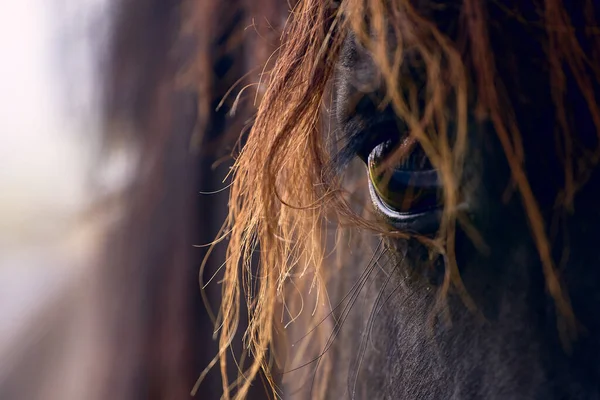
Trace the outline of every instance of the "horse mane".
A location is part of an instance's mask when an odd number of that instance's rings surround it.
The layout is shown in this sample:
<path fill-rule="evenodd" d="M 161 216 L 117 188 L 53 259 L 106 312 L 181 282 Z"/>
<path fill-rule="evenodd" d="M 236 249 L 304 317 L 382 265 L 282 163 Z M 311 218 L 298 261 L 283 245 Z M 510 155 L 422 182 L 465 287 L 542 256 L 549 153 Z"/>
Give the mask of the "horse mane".
<path fill-rule="evenodd" d="M 348 226 L 385 236 L 410 236 L 406 233 L 384 229 L 370 217 L 357 211 L 340 179 L 327 173 L 331 160 L 325 140 L 328 96 L 342 42 L 349 32 L 372 54 L 386 87 L 386 102 L 407 125 L 412 136 L 418 141 L 442 176 L 444 185 L 444 216 L 437 238 L 427 243 L 448 260 L 444 282 L 439 293 L 441 302 L 451 288 L 459 292 L 467 305 L 475 308 L 462 284 L 454 256 L 455 225 L 462 222 L 457 211 L 458 191 L 467 143 L 467 114 L 474 111 L 479 119 L 491 121 L 505 153 L 514 186 L 520 195 L 543 267 L 548 289 L 559 311 L 558 326 L 566 343 L 573 338 L 575 321 L 568 298 L 557 276 L 544 219 L 525 172 L 521 131 L 496 66 L 487 17 L 490 8 L 536 30 L 545 49 L 557 119 L 558 139 L 566 150 L 562 156 L 564 167 L 564 188 L 556 202 L 565 209 L 572 207 L 573 199 L 600 155 L 599 146 L 582 162 L 583 156 L 577 152 L 579 138 L 568 122 L 569 110 L 565 101 L 565 74 L 573 76 L 600 136 L 600 110 L 593 93 L 600 77 L 598 52 L 584 50 L 582 42 L 597 50 L 599 43 L 592 1 L 586 1 L 585 21 L 573 24 L 575 12 L 563 0 L 549 0 L 527 3 L 541 13 L 540 20 L 526 20 L 520 11 L 526 5 L 516 1 L 505 7 L 501 3 L 466 0 L 446 7 L 455 7 L 459 28 L 451 34 L 441 31 L 431 18 L 407 0 L 348 0 L 340 2 L 313 0 L 304 0 L 295 5 L 282 35 L 275 65 L 268 74 L 268 86 L 261 101 L 251 130 L 233 166 L 229 213 L 223 236 L 229 240 L 222 286 L 222 300 L 218 317 L 219 337 L 218 361 L 222 374 L 223 398 L 244 398 L 261 370 L 272 385 L 274 397 L 280 395 L 275 376 L 286 356 L 281 344 L 283 324 L 278 313 L 285 313 L 290 323 L 300 318 L 290 306 L 308 300 L 301 296 L 315 287 L 317 295 L 326 296 L 325 284 L 337 276 L 347 256 L 332 257 L 328 250 L 330 222 L 339 227 L 338 235 L 346 235 Z M 425 111 L 419 112 L 398 85 L 397 79 L 405 53 L 417 53 L 427 69 Z M 227 374 L 229 349 L 235 341 L 242 315 L 242 304 L 246 304 L 248 321 L 244 342 L 249 354 L 247 367 L 240 362 L 238 376 L 232 383 Z M 332 310 L 310 313 L 310 307 L 303 307 L 308 320 L 319 323 L 319 316 Z M 449 118 L 456 124 L 456 137 L 451 141 L 446 128 Z M 392 55 L 389 51 L 390 31 L 396 46 Z M 328 385 L 325 377 L 319 385 Z M 453 105 L 449 116 L 447 104 Z"/>

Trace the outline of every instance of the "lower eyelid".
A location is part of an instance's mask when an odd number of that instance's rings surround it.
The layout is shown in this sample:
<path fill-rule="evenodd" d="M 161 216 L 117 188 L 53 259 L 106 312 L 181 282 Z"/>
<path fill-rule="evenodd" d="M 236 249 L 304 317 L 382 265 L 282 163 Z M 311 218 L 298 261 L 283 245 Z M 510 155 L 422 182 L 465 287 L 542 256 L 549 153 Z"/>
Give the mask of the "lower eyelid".
<path fill-rule="evenodd" d="M 377 211 L 387 223 L 394 228 L 409 233 L 413 233 L 422 235 L 433 234 L 438 230 L 442 214 L 442 208 L 434 209 L 420 213 L 400 213 L 393 210 L 388 207 L 380 200 L 375 192 L 371 181 L 369 179 L 369 189 L 373 203 Z"/>

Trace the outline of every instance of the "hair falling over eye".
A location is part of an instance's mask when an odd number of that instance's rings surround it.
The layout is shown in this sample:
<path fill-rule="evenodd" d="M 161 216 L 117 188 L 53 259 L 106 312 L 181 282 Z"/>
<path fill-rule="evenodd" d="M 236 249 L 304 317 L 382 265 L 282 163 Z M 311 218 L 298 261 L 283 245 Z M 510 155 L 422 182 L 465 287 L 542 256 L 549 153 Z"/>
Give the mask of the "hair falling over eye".
<path fill-rule="evenodd" d="M 322 127 L 325 107 L 339 52 L 346 35 L 352 34 L 373 58 L 386 87 L 385 100 L 423 150 L 443 182 L 443 216 L 437 236 L 429 243 L 447 259 L 441 301 L 451 288 L 459 293 L 467 306 L 476 310 L 462 284 L 454 254 L 455 235 L 460 197 L 459 188 L 467 146 L 467 121 L 469 112 L 491 121 L 502 145 L 514 182 L 528 216 L 532 235 L 541 258 L 548 289 L 555 301 L 568 339 L 574 319 L 567 297 L 557 278 L 543 219 L 524 170 L 520 132 L 495 70 L 495 60 L 489 38 L 485 2 L 478 0 L 455 1 L 458 31 L 451 35 L 444 31 L 410 0 L 301 0 L 290 10 L 289 19 L 281 36 L 281 47 L 274 55 L 277 64 L 268 72 L 268 87 L 260 103 L 254 124 L 233 168 L 229 215 L 225 231 L 229 237 L 221 306 L 217 323 L 220 347 L 216 360 L 223 374 L 223 398 L 243 399 L 261 370 L 270 382 L 275 398 L 280 397 L 272 372 L 277 352 L 273 347 L 280 304 L 285 304 L 292 276 L 313 275 L 308 285 L 323 289 L 325 281 L 339 270 L 325 263 L 327 256 L 325 243 L 328 221 L 386 235 L 409 235 L 402 232 L 394 232 L 354 212 L 337 180 L 325 173 L 331 160 L 326 148 Z M 586 87 L 590 81 L 599 79 L 600 71 L 590 74 L 562 0 L 535 2 L 541 8 L 549 51 L 547 63 L 554 76 L 560 76 L 565 67 L 575 76 L 600 131 L 600 109 Z M 229 383 L 226 372 L 227 354 L 238 325 L 242 295 L 248 305 L 248 328 L 244 337 L 250 365 L 240 365 L 240 379 Z M 415 107 L 399 79 L 405 55 L 418 56 L 425 68 L 423 107 Z M 581 177 L 567 167 L 564 199 L 571 199 L 579 186 Z M 554 102 L 559 116 L 564 109 L 562 88 L 556 86 Z M 574 135 L 565 124 L 560 127 L 564 142 L 571 143 Z"/>

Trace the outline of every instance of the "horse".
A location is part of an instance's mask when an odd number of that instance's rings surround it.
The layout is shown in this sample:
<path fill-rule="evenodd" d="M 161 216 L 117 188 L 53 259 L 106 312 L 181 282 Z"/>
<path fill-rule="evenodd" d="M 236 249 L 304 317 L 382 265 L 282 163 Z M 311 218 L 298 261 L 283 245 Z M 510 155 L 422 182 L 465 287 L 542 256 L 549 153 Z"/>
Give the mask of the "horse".
<path fill-rule="evenodd" d="M 234 1 L 133 0 L 115 2 L 110 42 L 104 62 L 104 147 L 107 155 L 124 148 L 137 157 L 133 176 L 116 200 L 122 218 L 108 237 L 98 279 L 103 353 L 94 376 L 99 398 L 186 398 L 190 391 L 203 398 L 351 398 L 436 399 L 507 398 L 598 398 L 598 333 L 597 254 L 593 237 L 600 216 L 596 210 L 599 116 L 598 104 L 598 35 L 596 1 L 536 0 L 364 0 Z M 213 165 L 231 152 L 235 161 Z"/>
<path fill-rule="evenodd" d="M 267 381 L 275 398 L 473 399 L 478 398 L 545 399 L 599 399 L 600 307 L 598 255 L 593 237 L 600 218 L 597 207 L 600 143 L 598 3 L 594 1 L 432 0 L 302 0 L 292 5 L 255 118 L 232 167 L 227 224 L 215 242 L 227 242 L 220 310 L 216 320 L 220 350 L 210 366 L 220 366 L 223 398 L 243 399 L 258 380 Z M 231 354 L 237 352 L 238 376 L 232 380 L 228 374 Z M 244 327 L 244 351 L 230 350 L 239 343 L 240 322 Z"/>

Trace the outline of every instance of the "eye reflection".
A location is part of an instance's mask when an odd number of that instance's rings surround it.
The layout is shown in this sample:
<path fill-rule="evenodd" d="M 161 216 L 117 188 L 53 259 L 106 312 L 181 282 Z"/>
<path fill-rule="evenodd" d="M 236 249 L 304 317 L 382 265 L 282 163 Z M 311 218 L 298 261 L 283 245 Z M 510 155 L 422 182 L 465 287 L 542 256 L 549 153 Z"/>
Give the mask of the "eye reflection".
<path fill-rule="evenodd" d="M 369 154 L 367 164 L 369 179 L 378 199 L 393 212 L 404 214 L 416 214 L 426 212 L 441 207 L 440 183 L 437 171 L 432 167 L 423 150 L 414 142 L 404 141 L 399 146 L 390 141 L 377 145 Z"/>

